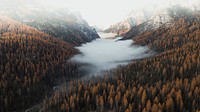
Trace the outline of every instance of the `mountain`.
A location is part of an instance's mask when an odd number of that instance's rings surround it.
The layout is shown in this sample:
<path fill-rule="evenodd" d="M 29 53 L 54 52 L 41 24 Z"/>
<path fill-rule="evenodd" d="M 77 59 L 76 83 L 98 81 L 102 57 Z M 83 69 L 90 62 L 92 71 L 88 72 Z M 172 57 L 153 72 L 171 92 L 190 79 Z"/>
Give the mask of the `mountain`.
<path fill-rule="evenodd" d="M 20 2 L 13 0 L 13 4 L 8 3 L 5 1 L 1 1 L 0 14 L 0 83 L 0 111 L 4 112 L 19 111 L 23 111 L 28 108 L 36 104 L 37 104 L 52 93 L 52 88 L 56 85 L 62 82 L 60 78 L 65 78 L 68 80 L 75 77 L 80 77 L 85 73 L 80 73 L 78 69 L 79 65 L 74 63 L 68 62 L 69 58 L 80 52 L 76 48 L 75 50 L 75 45 L 79 45 L 83 43 L 91 41 L 99 37 L 95 29 L 89 26 L 87 22 L 83 19 L 79 13 L 75 13 L 70 11 L 66 9 L 51 9 L 51 10 L 38 6 L 34 4 L 26 4 L 24 0 L 19 0 Z"/>
<path fill-rule="evenodd" d="M 165 27 L 167 28 L 173 26 L 176 21 L 178 18 L 182 18 L 185 15 L 189 16 L 190 14 L 191 16 L 192 10 L 184 7 L 178 6 L 177 5 L 166 9 L 164 9 L 159 13 L 147 21 L 139 25 L 135 26 L 129 31 L 127 33 L 123 35 L 123 39 L 131 39 L 133 37 L 143 33 L 144 32 L 150 31 L 154 31 L 155 29 Z"/>
<path fill-rule="evenodd" d="M 92 41 L 94 39 L 99 38 L 99 36 L 94 28 L 90 27 L 88 24 L 82 17 L 79 13 L 69 11 L 68 9 L 63 9 L 65 8 L 59 9 L 57 8 L 49 10 L 39 6 L 31 5 L 29 3 L 28 7 L 27 5 L 13 6 L 14 7 L 8 9 L 4 8 L 5 7 L 0 8 L 0 13 L 1 13 L 12 18 L 13 19 L 30 26 L 33 27 L 50 35 L 61 39 L 74 45 L 79 45 L 83 43 Z"/>
<path fill-rule="evenodd" d="M 94 29 L 98 32 L 102 32 L 104 31 L 97 26 L 93 26 L 91 27 L 96 28 Z"/>
<path fill-rule="evenodd" d="M 43 111 L 82 111 L 123 112 L 194 112 L 200 112 L 200 88 L 199 90 L 200 82 L 200 76 L 199 72 L 200 68 L 200 11 L 194 11 L 184 8 L 176 7 L 172 10 L 166 11 L 162 11 L 163 15 L 158 17 L 153 18 L 149 21 L 141 24 L 146 25 L 150 24 L 152 27 L 129 37 L 134 40 L 134 44 L 146 46 L 157 52 L 154 56 L 139 60 L 135 60 L 126 66 L 120 66 L 116 69 L 114 69 L 105 73 L 104 77 L 95 77 L 86 83 L 80 80 L 73 83 L 68 88 L 64 87 L 65 90 L 69 90 L 69 92 L 61 91 L 55 94 L 45 102 Z M 144 27 L 146 26 L 139 25 L 138 27 Z M 153 23 L 156 23 L 155 27 Z"/>
<path fill-rule="evenodd" d="M 137 29 L 140 30 L 144 30 L 148 29 L 152 27 L 160 26 L 163 22 L 164 23 L 171 19 L 170 18 L 168 15 L 168 11 L 167 10 L 173 7 L 175 8 L 178 7 L 184 7 L 191 10 L 200 10 L 200 2 L 197 0 L 190 1 L 186 0 L 176 0 L 178 1 L 170 0 L 166 0 L 162 2 L 164 3 L 160 3 L 160 5 L 156 4 L 151 5 L 147 5 L 142 9 L 135 10 L 129 13 L 125 19 L 115 24 L 111 25 L 108 29 L 104 30 L 104 32 L 109 33 L 115 33 L 119 36 L 123 36 L 128 32 L 134 27 L 139 25 L 143 23 L 147 23 L 148 21 L 149 26 L 145 25 L 143 26 L 147 26 L 146 29 Z M 178 4 L 180 5 L 177 5 Z"/>
<path fill-rule="evenodd" d="M 135 10 L 129 13 L 127 17 L 123 20 L 115 24 L 110 26 L 108 29 L 104 30 L 104 32 L 109 33 L 115 33 L 119 35 L 122 35 L 129 31 L 131 28 L 144 22 L 148 20 L 151 16 L 150 12 L 145 9 L 141 9 L 143 10 Z"/>
<path fill-rule="evenodd" d="M 68 63 L 67 60 L 72 56 L 78 53 L 74 46 L 57 38 L 51 36 L 47 34 L 36 29 L 16 21 L 10 18 L 4 16 L 0 16 L 0 75 L 0 105 L 0 110 L 4 112 L 14 111 L 21 110 L 21 111 L 29 106 L 37 103 L 46 96 L 44 95 L 50 94 L 52 87 L 55 83 L 58 78 L 66 76 L 68 77 L 77 77 L 76 72 L 76 65 Z"/>

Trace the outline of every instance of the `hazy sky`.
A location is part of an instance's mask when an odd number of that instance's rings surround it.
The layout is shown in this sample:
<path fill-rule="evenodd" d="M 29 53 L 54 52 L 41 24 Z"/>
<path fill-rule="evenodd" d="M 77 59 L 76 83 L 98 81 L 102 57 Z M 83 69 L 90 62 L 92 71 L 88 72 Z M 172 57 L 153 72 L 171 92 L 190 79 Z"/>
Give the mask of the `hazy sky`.
<path fill-rule="evenodd" d="M 113 23 L 115 23 L 119 21 L 127 15 L 130 11 L 139 7 L 141 7 L 145 4 L 149 2 L 149 0 L 61 0 L 58 4 L 57 0 L 56 1 L 57 3 L 55 4 L 54 0 L 48 0 L 48 4 L 61 6 L 65 6 L 74 11 L 79 11 L 82 15 L 89 23 L 91 25 L 95 25 L 103 27 L 107 27 Z M 46 0 L 43 0 L 44 3 L 47 3 Z"/>
<path fill-rule="evenodd" d="M 153 5 L 157 4 L 157 7 L 163 7 L 167 5 L 174 4 L 186 4 L 197 1 L 199 0 L 40 0 L 40 2 L 42 2 L 45 4 L 62 7 L 67 7 L 71 10 L 74 11 L 78 11 L 82 14 L 83 18 L 87 20 L 88 21 L 90 25 L 95 25 L 106 28 L 107 27 L 114 23 L 118 22 L 124 18 L 129 12 L 136 9 L 149 7 Z"/>
<path fill-rule="evenodd" d="M 67 8 L 72 11 L 79 11 L 83 17 L 90 25 L 96 25 L 100 27 L 106 28 L 110 26 L 110 25 L 120 21 L 127 16 L 128 13 L 130 13 L 130 11 L 142 8 L 147 8 L 149 11 L 151 8 L 160 7 L 165 7 L 166 5 L 177 4 L 188 4 L 196 2 L 200 0 L 0 0 L 0 6 L 2 1 L 10 1 L 12 4 L 12 1 L 32 1 L 37 2 L 40 4 L 41 3 L 46 6 L 50 8 L 53 7 L 63 8 L 63 7 Z M 157 6 L 154 5 L 157 4 Z"/>

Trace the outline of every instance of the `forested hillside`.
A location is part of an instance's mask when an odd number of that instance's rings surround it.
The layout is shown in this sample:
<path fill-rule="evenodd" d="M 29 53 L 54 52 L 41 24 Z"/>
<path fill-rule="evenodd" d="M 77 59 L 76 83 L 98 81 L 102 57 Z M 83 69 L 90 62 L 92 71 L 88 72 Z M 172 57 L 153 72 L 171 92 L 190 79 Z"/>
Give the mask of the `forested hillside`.
<path fill-rule="evenodd" d="M 67 60 L 73 55 L 78 53 L 78 51 L 74 49 L 72 45 L 60 40 L 46 34 L 38 30 L 10 19 L 4 16 L 0 16 L 0 77 L 0 111 L 2 112 L 18 110 L 23 110 L 39 101 L 41 101 L 45 95 L 50 94 L 49 92 L 54 85 L 56 78 L 60 78 L 65 76 L 68 77 L 76 77 L 79 75 L 76 71 L 77 65 L 67 62 Z"/>
<path fill-rule="evenodd" d="M 122 66 L 112 70 L 112 76 L 109 71 L 105 77 L 100 79 L 99 77 L 92 79 L 95 81 L 71 81 L 68 91 L 56 92 L 51 98 L 44 101 L 44 111 L 50 110 L 54 112 L 61 111 L 65 111 L 69 112 L 74 111 L 106 112 L 147 112 L 187 112 L 189 111 L 196 112 L 200 111 L 200 72 L 200 12 L 195 12 L 185 13 L 186 10 L 172 17 L 173 21 L 171 25 L 162 25 L 157 28 L 142 32 L 128 36 L 135 41 L 135 44 L 143 45 L 147 45 L 158 53 L 156 56 L 132 62 L 132 63 L 127 66 Z M 134 29 L 130 30 L 134 32 Z"/>

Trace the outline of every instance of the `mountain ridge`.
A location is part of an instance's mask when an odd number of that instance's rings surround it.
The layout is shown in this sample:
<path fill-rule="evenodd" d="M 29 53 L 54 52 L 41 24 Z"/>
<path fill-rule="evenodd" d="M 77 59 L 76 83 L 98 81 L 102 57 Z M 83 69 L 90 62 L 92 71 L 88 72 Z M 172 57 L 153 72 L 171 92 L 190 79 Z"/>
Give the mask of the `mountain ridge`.
<path fill-rule="evenodd" d="M 146 21 L 151 17 L 148 11 L 144 9 L 140 10 L 136 10 L 135 12 L 135 10 L 129 13 L 125 19 L 117 23 L 112 25 L 107 29 L 104 30 L 104 32 L 109 33 L 115 33 L 119 36 L 123 35 L 124 34 L 130 30 L 131 28 L 144 22 L 145 21 Z"/>
<path fill-rule="evenodd" d="M 200 10 L 200 6 L 197 5 L 200 4 L 200 2 L 191 3 L 185 4 L 188 2 L 186 1 L 180 5 L 178 5 L 170 0 L 169 0 L 166 5 L 166 6 L 163 7 L 157 6 L 156 5 L 153 7 L 148 6 L 145 8 L 134 10 L 130 12 L 129 13 L 123 20 L 117 23 L 112 25 L 108 28 L 104 30 L 104 32 L 109 33 L 116 33 L 118 37 L 119 36 L 123 36 L 128 32 L 134 27 L 151 20 L 156 17 L 157 17 L 157 24 L 159 27 L 159 16 L 163 16 L 164 14 L 166 17 L 164 18 L 167 18 L 167 16 L 166 12 L 168 11 L 165 10 L 169 10 L 169 9 L 173 10 L 173 8 L 176 9 L 176 7 L 180 7 L 185 8 L 191 10 Z M 162 11 L 167 11 L 163 13 L 164 12 L 160 12 L 160 10 Z M 150 8 L 149 11 L 147 8 Z M 162 22 L 164 22 L 163 19 Z M 161 17 L 160 20 L 161 22 Z"/>
<path fill-rule="evenodd" d="M 187 8 L 179 6 L 175 6 L 170 8 L 164 9 L 159 13 L 147 21 L 137 26 L 134 26 L 130 31 L 123 35 L 123 39 L 131 39 L 133 37 L 143 33 L 143 32 L 147 31 L 151 31 L 160 27 L 168 27 L 173 26 L 174 23 L 176 19 L 180 18 L 184 16 L 184 14 L 189 15 L 191 14 L 189 13 L 195 12 Z"/>
<path fill-rule="evenodd" d="M 89 42 L 97 38 L 100 38 L 95 29 L 90 26 L 89 25 L 82 17 L 79 13 L 75 12 L 74 13 L 70 11 L 67 9 L 62 8 L 60 9 L 56 9 L 48 10 L 44 8 L 42 8 L 38 6 L 26 7 L 22 5 L 10 8 L 8 11 L 6 8 L 0 8 L 0 12 L 5 15 L 11 17 L 11 18 L 30 26 L 42 31 L 54 37 L 56 37 L 75 45 L 80 45 L 83 43 Z"/>

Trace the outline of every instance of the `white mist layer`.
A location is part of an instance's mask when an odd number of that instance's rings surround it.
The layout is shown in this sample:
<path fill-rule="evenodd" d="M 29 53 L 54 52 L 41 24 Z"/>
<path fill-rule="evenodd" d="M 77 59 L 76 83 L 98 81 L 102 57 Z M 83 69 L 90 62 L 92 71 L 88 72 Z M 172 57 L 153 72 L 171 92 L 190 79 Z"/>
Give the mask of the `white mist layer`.
<path fill-rule="evenodd" d="M 70 60 L 73 61 L 81 63 L 86 64 L 85 66 L 81 67 L 81 69 L 89 70 L 91 74 L 92 73 L 98 73 L 98 72 L 107 70 L 112 69 L 118 66 L 119 65 L 124 65 L 128 64 L 131 60 L 140 59 L 152 55 L 147 47 L 144 47 L 132 45 L 133 41 L 132 40 L 118 41 L 116 40 L 118 39 L 104 39 L 100 38 L 102 39 L 97 39 L 94 41 L 83 45 L 79 47 L 75 47 L 83 54 L 79 54 L 75 56 Z"/>
<path fill-rule="evenodd" d="M 113 38 L 118 34 L 112 33 L 108 33 L 98 32 L 98 35 L 102 38 Z"/>

